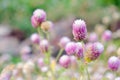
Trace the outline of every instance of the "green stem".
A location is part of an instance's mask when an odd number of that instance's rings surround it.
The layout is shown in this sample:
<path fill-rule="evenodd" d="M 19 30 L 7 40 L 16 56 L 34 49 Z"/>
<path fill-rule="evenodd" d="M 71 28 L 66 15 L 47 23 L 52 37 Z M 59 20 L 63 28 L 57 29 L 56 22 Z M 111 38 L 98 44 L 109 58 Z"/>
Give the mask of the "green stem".
<path fill-rule="evenodd" d="M 61 55 L 63 51 L 63 49 L 60 49 L 60 50 L 56 58 L 56 62 L 57 62 Z"/>
<path fill-rule="evenodd" d="M 87 74 L 88 80 L 90 80 L 90 76 L 88 70 L 87 65 L 85 65 Z"/>

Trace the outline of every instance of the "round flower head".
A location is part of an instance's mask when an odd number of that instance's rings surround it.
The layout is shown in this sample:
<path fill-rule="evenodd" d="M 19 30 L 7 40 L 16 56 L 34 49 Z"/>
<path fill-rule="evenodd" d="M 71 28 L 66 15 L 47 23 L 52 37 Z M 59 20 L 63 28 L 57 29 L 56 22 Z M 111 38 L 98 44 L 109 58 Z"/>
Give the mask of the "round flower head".
<path fill-rule="evenodd" d="M 59 42 L 59 46 L 62 48 L 65 48 L 66 44 L 71 41 L 70 40 L 68 37 L 62 37 Z"/>
<path fill-rule="evenodd" d="M 38 34 L 37 33 L 33 33 L 30 38 L 33 43 L 38 44 L 39 44 L 40 40 L 40 38 Z"/>
<path fill-rule="evenodd" d="M 120 61 L 117 57 L 113 56 L 109 58 L 108 62 L 108 66 L 111 70 L 116 71 L 117 71 L 120 65 Z"/>
<path fill-rule="evenodd" d="M 41 25 L 41 29 L 45 31 L 48 31 L 53 28 L 53 23 L 50 21 L 44 21 L 46 22 L 42 22 Z"/>
<path fill-rule="evenodd" d="M 83 58 L 83 48 L 82 43 L 78 42 L 76 44 L 76 50 L 75 55 L 79 58 Z"/>
<path fill-rule="evenodd" d="M 71 61 L 69 56 L 68 55 L 64 55 L 60 57 L 59 62 L 59 63 L 62 67 L 67 68 L 70 66 Z"/>
<path fill-rule="evenodd" d="M 38 21 L 36 21 L 34 14 L 31 18 L 31 23 L 34 28 L 36 28 L 40 25 Z"/>
<path fill-rule="evenodd" d="M 41 41 L 40 44 L 40 48 L 41 52 L 46 53 L 44 52 L 48 52 L 49 44 L 49 42 L 45 39 Z"/>
<path fill-rule="evenodd" d="M 92 44 L 88 44 L 86 47 L 86 49 L 85 60 L 88 62 L 92 61 L 97 59 L 103 51 L 104 49 L 103 45 L 99 42 L 96 42 Z"/>
<path fill-rule="evenodd" d="M 76 50 L 76 46 L 75 42 L 68 42 L 65 47 L 65 50 L 68 55 L 70 55 L 74 54 Z"/>
<path fill-rule="evenodd" d="M 112 36 L 112 32 L 110 30 L 106 30 L 103 34 L 102 37 L 103 42 L 104 41 L 108 41 L 111 40 Z"/>
<path fill-rule="evenodd" d="M 39 26 L 40 26 L 41 23 L 46 20 L 46 14 L 44 10 L 40 9 L 36 9 L 33 13 L 32 17 L 31 18 L 31 22 L 33 27 L 36 28 Z"/>
<path fill-rule="evenodd" d="M 94 32 L 92 32 L 89 36 L 88 41 L 91 42 L 96 42 L 98 39 L 98 35 Z"/>
<path fill-rule="evenodd" d="M 85 24 L 84 20 L 78 19 L 80 20 L 75 20 L 72 27 L 73 27 L 72 32 L 75 40 L 79 41 L 80 40 L 84 40 L 85 39 L 87 34 L 86 23 Z"/>

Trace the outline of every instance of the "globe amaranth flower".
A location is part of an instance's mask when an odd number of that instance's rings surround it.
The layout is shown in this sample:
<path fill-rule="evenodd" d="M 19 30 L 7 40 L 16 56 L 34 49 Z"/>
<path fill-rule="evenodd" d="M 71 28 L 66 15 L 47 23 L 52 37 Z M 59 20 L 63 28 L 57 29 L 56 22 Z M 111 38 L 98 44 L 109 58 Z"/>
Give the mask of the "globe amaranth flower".
<path fill-rule="evenodd" d="M 68 55 L 71 55 L 75 54 L 76 49 L 76 45 L 75 42 L 68 42 L 66 46 L 65 45 L 65 50 Z"/>
<path fill-rule="evenodd" d="M 118 70 L 120 66 L 120 62 L 119 58 L 118 58 L 114 56 L 113 56 L 109 58 L 108 62 L 108 66 L 111 70 L 116 71 Z"/>
<path fill-rule="evenodd" d="M 31 18 L 31 22 L 33 27 L 36 28 L 39 26 L 40 26 L 41 23 L 46 20 L 46 12 L 44 10 L 40 9 L 36 9 L 33 13 L 33 14 Z"/>
<path fill-rule="evenodd" d="M 98 39 L 98 35 L 94 32 L 90 33 L 90 34 L 88 38 L 88 41 L 91 42 L 96 42 Z"/>
<path fill-rule="evenodd" d="M 110 30 L 106 30 L 103 34 L 102 37 L 103 42 L 104 41 L 108 41 L 111 40 L 112 36 L 112 32 Z"/>
<path fill-rule="evenodd" d="M 72 30 L 73 35 L 75 40 L 77 41 L 84 40 L 86 37 L 87 33 L 86 24 L 84 20 L 78 19 L 79 20 L 75 20 L 72 26 L 73 29 Z"/>
<path fill-rule="evenodd" d="M 45 39 L 41 41 L 40 44 L 40 49 L 42 53 L 44 53 L 48 52 L 49 47 L 49 43 L 48 40 Z"/>
<path fill-rule="evenodd" d="M 85 61 L 88 62 L 96 60 L 104 50 L 104 46 L 99 42 L 95 42 L 95 43 L 88 44 L 86 47 Z"/>
<path fill-rule="evenodd" d="M 46 22 L 42 22 L 41 25 L 41 29 L 44 31 L 48 31 L 53 28 L 53 23 L 50 21 L 44 21 Z"/>
<path fill-rule="evenodd" d="M 65 48 L 66 44 L 71 41 L 70 40 L 68 37 L 62 37 L 59 42 L 59 46 L 62 48 Z"/>
<path fill-rule="evenodd" d="M 76 49 L 75 56 L 76 54 L 77 58 L 81 58 L 79 59 L 83 58 L 84 54 L 83 56 L 83 50 L 84 52 L 83 47 L 83 46 L 81 42 L 77 42 L 76 45 Z"/>
<path fill-rule="evenodd" d="M 64 55 L 60 57 L 59 62 L 59 63 L 62 67 L 67 68 L 70 66 L 71 61 L 69 56 L 68 55 Z"/>
<path fill-rule="evenodd" d="M 39 44 L 40 40 L 40 36 L 36 33 L 33 33 L 30 38 L 33 43 L 38 44 Z"/>

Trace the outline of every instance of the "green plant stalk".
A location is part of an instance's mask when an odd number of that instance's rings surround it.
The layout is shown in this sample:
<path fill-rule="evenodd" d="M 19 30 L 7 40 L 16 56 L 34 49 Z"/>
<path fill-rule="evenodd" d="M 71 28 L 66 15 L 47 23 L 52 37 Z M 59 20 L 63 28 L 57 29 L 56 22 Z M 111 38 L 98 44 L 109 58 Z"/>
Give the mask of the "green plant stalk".
<path fill-rule="evenodd" d="M 87 65 L 85 65 L 85 69 L 87 73 L 88 80 L 90 80 L 90 76 L 88 70 Z"/>
<path fill-rule="evenodd" d="M 59 51 L 59 52 L 56 58 L 56 62 L 57 62 L 61 55 L 63 51 L 62 47 Z"/>

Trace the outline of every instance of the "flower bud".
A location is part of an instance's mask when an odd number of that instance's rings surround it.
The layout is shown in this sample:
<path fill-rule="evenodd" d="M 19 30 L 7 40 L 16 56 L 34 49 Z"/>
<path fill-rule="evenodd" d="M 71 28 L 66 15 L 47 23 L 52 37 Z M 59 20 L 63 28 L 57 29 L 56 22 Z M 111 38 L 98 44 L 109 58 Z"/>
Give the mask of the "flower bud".
<path fill-rule="evenodd" d="M 112 36 L 112 32 L 110 30 L 106 30 L 103 34 L 102 37 L 103 42 L 104 41 L 108 41 L 111 40 Z"/>
<path fill-rule="evenodd" d="M 31 18 L 31 23 L 34 28 L 36 28 L 40 25 L 39 22 L 38 23 L 35 19 L 35 18 L 34 14 Z"/>
<path fill-rule="evenodd" d="M 38 44 L 39 44 L 40 40 L 40 38 L 38 34 L 37 33 L 33 33 L 30 38 L 33 43 Z"/>
<path fill-rule="evenodd" d="M 40 44 L 40 48 L 41 52 L 45 53 L 48 52 L 49 44 L 49 42 L 45 39 L 41 41 Z"/>
<path fill-rule="evenodd" d="M 41 29 L 44 31 L 48 31 L 53 28 L 53 23 L 50 21 L 44 21 L 46 22 L 42 22 L 41 25 Z"/>
<path fill-rule="evenodd" d="M 79 59 L 83 58 L 83 48 L 82 43 L 78 42 L 76 44 L 76 51 L 75 56 L 76 54 L 77 58 L 81 58 Z"/>
<path fill-rule="evenodd" d="M 84 40 L 85 39 L 87 34 L 86 23 L 85 24 L 84 20 L 78 19 L 80 20 L 75 20 L 72 27 L 73 27 L 72 32 L 75 40 L 79 41 L 80 40 Z"/>
<path fill-rule="evenodd" d="M 66 44 L 71 41 L 70 40 L 68 37 L 62 37 L 59 42 L 59 46 L 62 48 L 65 48 Z"/>
<path fill-rule="evenodd" d="M 88 44 L 86 47 L 86 49 L 85 60 L 88 62 L 92 61 L 97 59 L 103 51 L 104 50 L 104 46 L 99 42 L 96 42 L 92 44 Z"/>
<path fill-rule="evenodd" d="M 43 58 L 39 58 L 37 63 L 38 63 L 39 68 L 40 67 L 43 67 L 45 65 L 44 62 Z"/>
<path fill-rule="evenodd" d="M 76 49 L 76 45 L 75 42 L 71 42 L 67 43 L 67 45 L 65 46 L 65 50 L 68 55 L 76 54 L 75 53 Z"/>
<path fill-rule="evenodd" d="M 108 66 L 111 70 L 116 71 L 117 71 L 120 65 L 120 61 L 117 57 L 113 56 L 109 58 L 108 62 Z"/>
<path fill-rule="evenodd" d="M 98 39 L 98 35 L 94 32 L 92 32 L 89 36 L 88 41 L 91 42 L 96 42 Z"/>
<path fill-rule="evenodd" d="M 67 68 L 70 66 L 70 61 L 71 63 L 70 57 L 68 55 L 64 55 L 60 57 L 59 62 L 59 63 L 62 67 Z"/>

